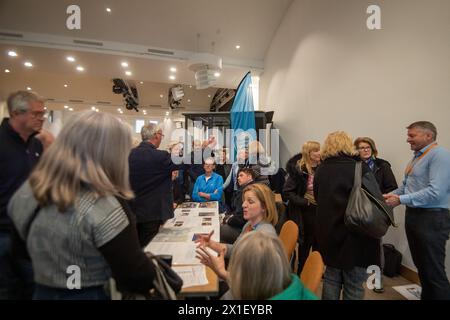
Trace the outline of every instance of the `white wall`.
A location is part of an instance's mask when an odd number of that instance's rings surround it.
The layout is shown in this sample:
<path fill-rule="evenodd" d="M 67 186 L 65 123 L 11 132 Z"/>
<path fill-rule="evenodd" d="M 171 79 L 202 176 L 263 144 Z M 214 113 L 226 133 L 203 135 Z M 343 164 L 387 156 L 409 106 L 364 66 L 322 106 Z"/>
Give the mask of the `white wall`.
<path fill-rule="evenodd" d="M 390 161 L 398 181 L 401 182 L 404 168 L 412 155 L 406 142 L 406 126 L 416 120 L 430 120 L 438 127 L 438 142 L 445 147 L 450 148 L 450 43 L 449 39 L 450 23 L 450 0 L 394 0 L 388 1 L 344 0 L 295 0 L 288 11 L 273 40 L 266 56 L 265 72 L 261 77 L 261 106 L 266 110 L 275 110 L 274 123 L 280 130 L 280 150 L 282 163 L 299 150 L 306 140 L 323 141 L 328 133 L 337 130 L 345 130 L 353 136 L 370 136 L 376 141 L 381 157 Z M 404 228 L 404 207 L 395 210 L 399 228 L 390 230 L 384 241 L 394 244 L 404 255 L 403 264 L 415 269 L 408 248 Z M 378 4 L 381 8 L 382 30 L 369 31 L 366 26 L 367 8 L 371 4 Z M 448 241 L 446 267 L 450 278 L 450 245 Z"/>

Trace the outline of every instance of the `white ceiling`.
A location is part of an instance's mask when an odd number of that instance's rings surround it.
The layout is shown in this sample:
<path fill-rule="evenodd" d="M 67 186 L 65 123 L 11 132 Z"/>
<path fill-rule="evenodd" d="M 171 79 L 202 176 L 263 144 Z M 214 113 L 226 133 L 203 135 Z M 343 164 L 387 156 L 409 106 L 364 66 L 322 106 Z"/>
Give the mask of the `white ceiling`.
<path fill-rule="evenodd" d="M 136 81 L 139 90 L 141 106 L 147 107 L 149 113 L 164 114 L 167 110 L 167 95 L 169 88 L 175 84 L 183 84 L 186 94 L 182 102 L 183 111 L 208 111 L 211 100 L 217 88 L 236 88 L 243 76 L 250 70 L 258 74 L 262 71 L 263 59 L 275 32 L 292 0 L 132 0 L 128 1 L 110 0 L 83 0 L 75 1 L 57 0 L 0 0 L 0 31 L 25 34 L 23 39 L 16 39 L 0 36 L 0 99 L 4 99 L 12 91 L 28 87 L 53 101 L 48 103 L 54 109 L 60 109 L 69 103 L 81 110 L 95 105 L 102 109 L 114 110 L 123 105 L 121 96 L 112 93 L 112 78 L 122 78 Z M 209 52 L 223 58 L 223 68 L 215 86 L 204 90 L 195 90 L 194 73 L 188 69 L 187 57 L 197 52 Z M 75 3 L 81 7 L 81 30 L 67 30 L 66 25 L 66 7 Z M 159 57 L 137 53 L 143 48 L 157 48 L 175 52 L 174 57 Z M 73 44 L 73 39 L 92 40 L 105 42 L 105 48 L 97 49 Z M 176 80 L 169 80 L 170 67 L 177 67 Z M 23 61 L 32 61 L 33 69 L 24 68 Z M 7 55 L 8 50 L 15 50 L 19 56 L 14 58 Z M 78 61 L 70 64 L 65 58 L 70 54 Z M 86 70 L 81 73 L 75 70 L 77 65 L 82 65 Z M 129 67 L 125 69 L 119 64 L 123 61 L 128 62 Z M 125 76 L 125 70 L 131 71 L 133 76 Z M 109 102 L 105 107 L 98 101 Z M 106 12 L 106 7 L 111 7 L 111 13 Z M 70 100 L 83 100 L 80 104 Z M 106 53 L 106 46 L 113 49 Z M 9 69 L 11 73 L 5 73 L 4 69 Z M 239 50 L 235 48 L 237 44 L 241 46 Z M 131 116 L 136 111 L 128 111 Z"/>

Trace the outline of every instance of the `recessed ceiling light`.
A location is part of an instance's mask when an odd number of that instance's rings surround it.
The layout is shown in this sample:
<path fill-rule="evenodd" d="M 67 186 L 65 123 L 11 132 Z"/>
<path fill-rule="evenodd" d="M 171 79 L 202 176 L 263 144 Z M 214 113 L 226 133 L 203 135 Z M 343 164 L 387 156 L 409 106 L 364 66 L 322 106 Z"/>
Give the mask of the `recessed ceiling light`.
<path fill-rule="evenodd" d="M 121 110 L 121 108 L 119 108 L 116 110 L 120 112 Z"/>
<path fill-rule="evenodd" d="M 73 108 L 70 108 L 67 110 L 72 111 L 73 111 Z"/>
<path fill-rule="evenodd" d="M 171 67 L 170 70 L 171 72 L 175 72 L 178 70 L 174 67 Z"/>
<path fill-rule="evenodd" d="M 140 81 L 140 84 L 144 84 L 144 82 L 142 81 Z"/>
<path fill-rule="evenodd" d="M 235 47 L 238 51 L 240 49 L 240 45 L 236 45 Z"/>
<path fill-rule="evenodd" d="M 33 89 L 30 87 L 25 88 L 29 91 Z"/>
<path fill-rule="evenodd" d="M 64 84 L 64 87 L 67 88 L 69 86 L 66 84 Z"/>
<path fill-rule="evenodd" d="M 128 76 L 131 76 L 132 74 L 132 72 L 131 71 L 127 71 L 124 73 Z"/>
<path fill-rule="evenodd" d="M 211 96 L 212 95 L 208 94 L 208 98 L 211 98 Z"/>
<path fill-rule="evenodd" d="M 121 66 L 126 68 L 127 67 L 130 65 L 126 62 L 121 62 Z"/>
<path fill-rule="evenodd" d="M 160 98 L 163 98 L 165 96 L 162 94 L 160 94 Z"/>
<path fill-rule="evenodd" d="M 17 57 L 17 53 L 14 51 L 10 51 L 9 50 L 8 55 L 12 57 Z"/>
<path fill-rule="evenodd" d="M 75 62 L 75 58 L 71 56 L 67 56 L 66 59 L 67 61 L 71 62 Z"/>
<path fill-rule="evenodd" d="M 166 116 L 170 115 L 169 114 L 169 112 L 166 112 Z"/>
<path fill-rule="evenodd" d="M 99 112 L 99 109 L 97 108 L 94 110 L 97 112 Z"/>
<path fill-rule="evenodd" d="M 70 107 L 66 105 L 65 106 L 64 104 L 64 108 L 67 109 Z"/>
<path fill-rule="evenodd" d="M 107 7 L 109 8 L 106 8 L 106 11 L 109 13 L 112 11 L 111 8 Z"/>
<path fill-rule="evenodd" d="M 191 102 L 191 100 L 189 99 L 186 101 Z"/>
<path fill-rule="evenodd" d="M 10 73 L 10 70 L 9 69 L 5 69 L 4 72 L 6 73 Z"/>
<path fill-rule="evenodd" d="M 94 105 L 93 107 L 92 105 L 91 110 L 95 111 L 96 109 Z"/>
<path fill-rule="evenodd" d="M 219 72 L 215 72 L 217 73 L 214 73 L 215 78 L 216 77 L 220 77 L 221 74 Z"/>
<path fill-rule="evenodd" d="M 192 88 L 192 85 L 190 85 L 189 88 Z"/>
<path fill-rule="evenodd" d="M 76 69 L 81 72 L 84 71 L 84 67 L 80 66 L 77 66 Z"/>
<path fill-rule="evenodd" d="M 44 107 L 44 110 L 47 110 L 47 107 Z"/>
<path fill-rule="evenodd" d="M 33 67 L 33 64 L 31 62 L 27 61 L 24 63 L 24 67 L 25 66 L 29 68 Z"/>
<path fill-rule="evenodd" d="M 168 79 L 174 80 L 177 78 L 173 75 L 172 75 L 168 77 L 170 78 Z"/>

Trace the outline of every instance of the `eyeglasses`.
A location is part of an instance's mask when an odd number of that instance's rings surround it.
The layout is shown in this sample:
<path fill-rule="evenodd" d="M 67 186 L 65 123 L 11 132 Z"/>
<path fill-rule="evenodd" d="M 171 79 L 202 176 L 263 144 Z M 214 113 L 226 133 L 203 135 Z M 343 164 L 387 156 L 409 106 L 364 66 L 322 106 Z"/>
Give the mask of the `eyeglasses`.
<path fill-rule="evenodd" d="M 30 112 L 31 117 L 35 119 L 42 119 L 46 118 L 48 114 L 47 111 L 34 111 Z"/>
<path fill-rule="evenodd" d="M 159 132 L 156 133 L 162 136 L 160 137 L 164 137 L 165 135 L 163 133 Z"/>
<path fill-rule="evenodd" d="M 362 151 L 366 151 L 371 150 L 371 147 L 359 147 L 358 150 Z"/>

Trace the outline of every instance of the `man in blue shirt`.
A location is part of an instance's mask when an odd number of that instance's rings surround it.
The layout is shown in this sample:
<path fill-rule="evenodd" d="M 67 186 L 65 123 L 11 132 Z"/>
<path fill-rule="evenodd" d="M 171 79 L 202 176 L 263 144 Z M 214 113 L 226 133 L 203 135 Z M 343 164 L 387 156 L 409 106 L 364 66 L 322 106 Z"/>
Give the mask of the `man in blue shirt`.
<path fill-rule="evenodd" d="M 192 195 L 192 199 L 197 202 L 216 201 L 220 202 L 222 198 L 223 186 L 223 179 L 220 175 L 213 172 L 215 167 L 215 163 L 214 158 L 207 158 L 204 165 L 205 174 L 200 175 L 197 179 L 195 183 Z"/>
<path fill-rule="evenodd" d="M 405 229 L 412 257 L 417 268 L 422 287 L 422 299 L 445 300 L 450 300 L 450 284 L 445 271 L 446 242 L 449 238 L 450 230 L 450 215 L 449 211 L 450 191 L 450 152 L 436 143 L 437 129 L 432 123 L 425 121 L 419 121 L 408 126 L 408 142 L 414 152 L 414 156 L 405 170 L 405 177 L 402 185 L 392 193 L 384 195 L 387 204 L 393 207 L 402 204 L 406 205 Z"/>

